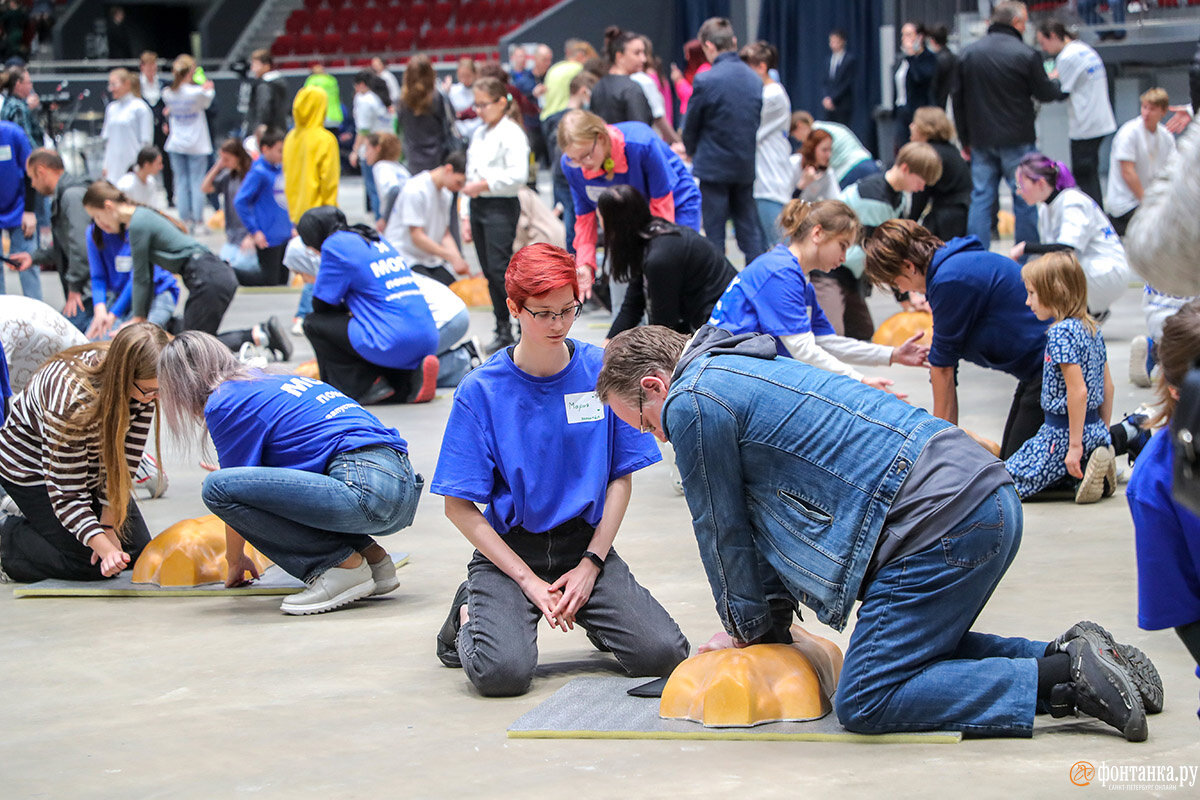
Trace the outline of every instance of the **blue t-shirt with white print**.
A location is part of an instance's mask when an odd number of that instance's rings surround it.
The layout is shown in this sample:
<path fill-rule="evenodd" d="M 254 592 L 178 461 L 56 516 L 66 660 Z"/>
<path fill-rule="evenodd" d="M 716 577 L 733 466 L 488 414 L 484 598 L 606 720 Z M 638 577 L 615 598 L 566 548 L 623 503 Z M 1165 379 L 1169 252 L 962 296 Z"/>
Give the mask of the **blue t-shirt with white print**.
<path fill-rule="evenodd" d="M 730 284 L 714 308 L 709 323 L 736 334 L 751 332 L 764 333 L 775 337 L 777 349 L 781 356 L 790 357 L 790 353 L 781 341 L 781 337 L 812 332 L 815 336 L 834 335 L 835 331 L 817 302 L 815 291 L 805 275 L 796 256 L 782 243 L 753 260 Z"/>
<path fill-rule="evenodd" d="M 131 250 L 127 234 L 111 234 L 100 230 L 102 246 L 97 246 L 94 236 L 95 223 L 87 227 L 86 237 L 92 292 L 95 302 L 107 302 L 110 295 L 115 296 L 108 311 L 120 318 L 126 316 L 130 310 L 132 293 L 131 271 L 132 267 Z M 180 293 L 178 282 L 175 277 L 160 266 L 153 265 L 153 292 L 155 296 L 167 292 L 177 303 Z"/>
<path fill-rule="evenodd" d="M 348 330 L 349 339 L 356 352 L 371 364 L 397 369 L 416 369 L 425 357 L 435 353 L 438 341 L 437 328 L 427 303 L 404 259 L 384 240 L 370 241 L 354 231 L 338 231 L 328 237 L 321 248 L 321 260 L 314 288 L 314 297 L 332 305 L 346 304 L 352 314 Z"/>
<path fill-rule="evenodd" d="M 225 381 L 214 390 L 205 405 L 204 416 L 222 468 L 256 466 L 294 469 L 323 474 L 330 460 L 338 454 L 373 445 L 383 445 L 407 454 L 407 445 L 395 429 L 386 426 L 356 402 L 324 382 L 294 375 L 271 375 L 255 371 L 251 379 Z"/>
<path fill-rule="evenodd" d="M 517 367 L 507 348 L 494 354 L 485 364 L 469 373 L 456 390 L 431 488 L 433 494 L 456 497 L 486 505 L 483 516 L 502 536 L 517 526 L 539 534 L 578 517 L 594 527 L 602 517 L 608 484 L 662 459 L 651 434 L 642 434 L 619 419 L 599 399 L 595 389 L 603 357 L 602 348 L 568 339 L 575 348 L 567 367 L 552 377 L 532 376 Z"/>

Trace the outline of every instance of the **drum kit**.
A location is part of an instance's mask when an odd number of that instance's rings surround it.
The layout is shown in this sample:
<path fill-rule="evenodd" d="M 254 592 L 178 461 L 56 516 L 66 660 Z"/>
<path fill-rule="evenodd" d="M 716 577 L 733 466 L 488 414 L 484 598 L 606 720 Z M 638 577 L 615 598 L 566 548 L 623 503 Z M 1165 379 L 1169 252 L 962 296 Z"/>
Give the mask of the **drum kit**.
<path fill-rule="evenodd" d="M 68 172 L 85 177 L 90 180 L 100 178 L 103 164 L 105 141 L 99 133 L 104 119 L 104 111 L 94 109 L 80 110 L 81 103 L 91 95 L 87 89 L 77 93 L 68 91 L 69 83 L 65 80 L 51 92 L 41 97 L 44 118 L 44 128 L 54 138 L 57 151 L 63 159 Z"/>

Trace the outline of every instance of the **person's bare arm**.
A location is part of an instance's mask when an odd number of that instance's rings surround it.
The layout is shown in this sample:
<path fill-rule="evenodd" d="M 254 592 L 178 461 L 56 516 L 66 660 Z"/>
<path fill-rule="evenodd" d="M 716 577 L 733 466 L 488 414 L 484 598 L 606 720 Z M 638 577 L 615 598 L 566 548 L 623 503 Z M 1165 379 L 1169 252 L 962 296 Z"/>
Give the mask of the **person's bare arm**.
<path fill-rule="evenodd" d="M 202 181 L 201 190 L 205 195 L 214 193 L 216 190 L 214 183 L 216 176 L 223 168 L 218 160 L 208 171 Z"/>
<path fill-rule="evenodd" d="M 929 369 L 933 398 L 933 412 L 935 416 L 957 425 L 958 421 L 958 405 L 955 378 L 955 369 L 951 367 L 938 367 L 934 366 Z"/>
<path fill-rule="evenodd" d="M 1131 161 L 1120 161 L 1120 173 L 1122 178 L 1136 198 L 1141 201 L 1144 195 L 1144 188 L 1138 175 L 1135 163 Z"/>

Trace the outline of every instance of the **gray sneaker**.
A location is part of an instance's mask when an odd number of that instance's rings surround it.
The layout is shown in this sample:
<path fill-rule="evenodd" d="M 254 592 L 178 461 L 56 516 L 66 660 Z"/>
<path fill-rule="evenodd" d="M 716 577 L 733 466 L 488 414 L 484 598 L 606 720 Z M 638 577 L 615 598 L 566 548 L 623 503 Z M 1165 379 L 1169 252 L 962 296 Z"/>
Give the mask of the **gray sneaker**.
<path fill-rule="evenodd" d="M 321 613 L 335 609 L 372 594 L 375 589 L 375 582 L 370 565 L 365 560 L 356 568 L 330 568 L 309 584 L 307 589 L 297 594 L 286 597 L 282 602 L 280 608 L 283 613 L 294 615 L 307 615 Z"/>
<path fill-rule="evenodd" d="M 1103 446 L 1094 449 L 1087 459 L 1083 477 L 1076 491 L 1075 500 L 1076 504 L 1088 504 L 1096 502 L 1105 496 L 1110 496 L 1115 490 L 1115 458 L 1112 446 Z"/>
<path fill-rule="evenodd" d="M 400 586 L 395 565 L 389 553 L 377 563 L 369 565 L 374 582 L 374 588 L 371 594 L 375 596 L 390 593 Z"/>
<path fill-rule="evenodd" d="M 1148 656 L 1135 646 L 1116 642 L 1110 633 L 1097 623 L 1090 621 L 1080 621 L 1054 640 L 1052 646 L 1055 652 L 1066 652 L 1066 644 L 1081 635 L 1082 631 L 1092 631 L 1113 648 L 1124 661 L 1124 665 L 1132 678 L 1148 714 L 1156 714 L 1162 712 L 1164 700 L 1164 691 L 1160 675 Z"/>

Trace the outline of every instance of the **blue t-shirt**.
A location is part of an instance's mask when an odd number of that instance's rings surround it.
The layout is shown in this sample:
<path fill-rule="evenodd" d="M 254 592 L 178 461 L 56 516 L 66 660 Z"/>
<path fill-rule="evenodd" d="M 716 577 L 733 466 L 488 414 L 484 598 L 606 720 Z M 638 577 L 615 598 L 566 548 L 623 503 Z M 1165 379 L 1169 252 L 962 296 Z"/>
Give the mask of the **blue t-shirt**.
<path fill-rule="evenodd" d="M 6 356 L 3 347 L 0 347 L 0 425 L 4 422 L 7 414 L 8 402 L 13 393 L 11 387 Z"/>
<path fill-rule="evenodd" d="M 31 151 L 31 145 L 25 131 L 19 126 L 11 122 L 0 122 L 0 228 L 8 229 L 19 227 L 25 208 L 25 166 L 26 160 Z"/>
<path fill-rule="evenodd" d="M 1041 401 L 1043 410 L 1056 414 L 1068 414 L 1067 389 L 1064 375 L 1058 364 L 1075 364 L 1080 367 L 1087 391 L 1086 410 L 1091 411 L 1099 409 L 1103 402 L 1105 385 L 1104 374 L 1107 357 L 1106 347 L 1100 330 L 1090 334 L 1081 320 L 1069 318 L 1053 324 L 1047 330 L 1047 341 L 1044 359 L 1045 365 Z"/>
<path fill-rule="evenodd" d="M 1174 500 L 1172 495 L 1173 477 L 1173 451 L 1170 430 L 1164 429 L 1155 434 L 1139 456 L 1126 489 L 1126 496 L 1134 523 L 1138 578 L 1138 624 L 1143 629 L 1154 630 L 1183 626 L 1200 621 L 1200 518 Z"/>
<path fill-rule="evenodd" d="M 348 331 L 350 341 L 356 352 L 371 364 L 397 369 L 416 369 L 425 356 L 436 353 L 438 338 L 437 329 L 428 305 L 402 257 L 384 240 L 372 242 L 352 231 L 338 231 L 327 238 L 321 249 L 321 261 L 314 289 L 314 297 L 332 305 L 346 304 L 353 315 Z"/>
<path fill-rule="evenodd" d="M 497 532 L 504 535 L 517 525 L 531 532 L 544 532 L 580 516 L 593 527 L 602 517 L 607 486 L 614 480 L 662 459 L 652 437 L 629 427 L 600 402 L 595 390 L 604 350 L 569 339 L 576 348 L 566 369 L 550 377 L 534 377 L 517 368 L 507 348 L 496 353 L 485 364 L 467 375 L 456 390 L 430 492 L 485 504 L 484 516 Z"/>
<path fill-rule="evenodd" d="M 592 179 L 585 178 L 580 167 L 569 165 L 564 155 L 561 160 L 561 167 L 570 187 L 577 217 L 595 212 L 597 199 L 605 189 L 618 184 L 627 184 L 638 190 L 648 201 L 672 193 L 677 223 L 691 226 L 690 220 L 700 218 L 700 193 L 695 181 L 682 160 L 647 124 L 636 121 L 616 123 L 625 140 L 625 153 L 628 169 L 624 172 L 616 172 L 610 181 L 604 174 Z M 681 217 L 689 221 L 680 221 Z"/>
<path fill-rule="evenodd" d="M 92 295 L 96 302 L 107 302 L 110 294 L 116 296 L 108 310 L 118 317 L 124 317 L 130 310 L 132 291 L 131 273 L 132 265 L 132 256 L 127 234 L 112 234 L 100 231 L 103 247 L 97 247 L 93 234 L 95 227 L 94 223 L 87 227 L 86 239 L 91 279 Z M 167 292 L 177 301 L 180 294 L 178 283 L 174 276 L 161 267 L 153 265 L 153 292 L 155 296 Z"/>
<path fill-rule="evenodd" d="M 243 180 L 236 194 L 234 203 L 237 215 L 250 234 L 262 231 L 271 247 L 286 243 L 291 236 L 292 226 L 287 207 L 287 201 L 284 192 L 284 177 L 281 165 L 275 165 L 260 157 L 254 163 Z"/>
<path fill-rule="evenodd" d="M 1004 372 L 1022 380 L 1032 380 L 1043 368 L 1047 321 L 1040 321 L 1025 304 L 1027 296 L 1018 264 L 1008 257 L 987 251 L 975 236 L 951 239 L 935 253 L 926 274 L 926 297 L 932 312 L 934 328 L 928 361 L 935 367 L 956 367 L 961 360 Z"/>
<path fill-rule="evenodd" d="M 323 474 L 333 456 L 367 446 L 384 445 L 407 454 L 407 445 L 395 429 L 385 426 L 373 415 L 341 392 L 320 381 L 298 376 L 274 375 L 256 372 L 251 380 L 228 380 L 216 388 L 205 405 L 204 416 L 222 468 L 253 466 L 286 468 Z"/>
<path fill-rule="evenodd" d="M 779 337 L 812 332 L 815 336 L 834 335 L 835 331 L 818 304 L 812 285 L 807 279 L 796 257 L 785 245 L 780 244 L 753 260 L 730 284 L 714 308 L 709 323 L 736 334 L 751 332 L 765 333 L 775 337 L 777 349 L 781 356 L 791 356 Z"/>

